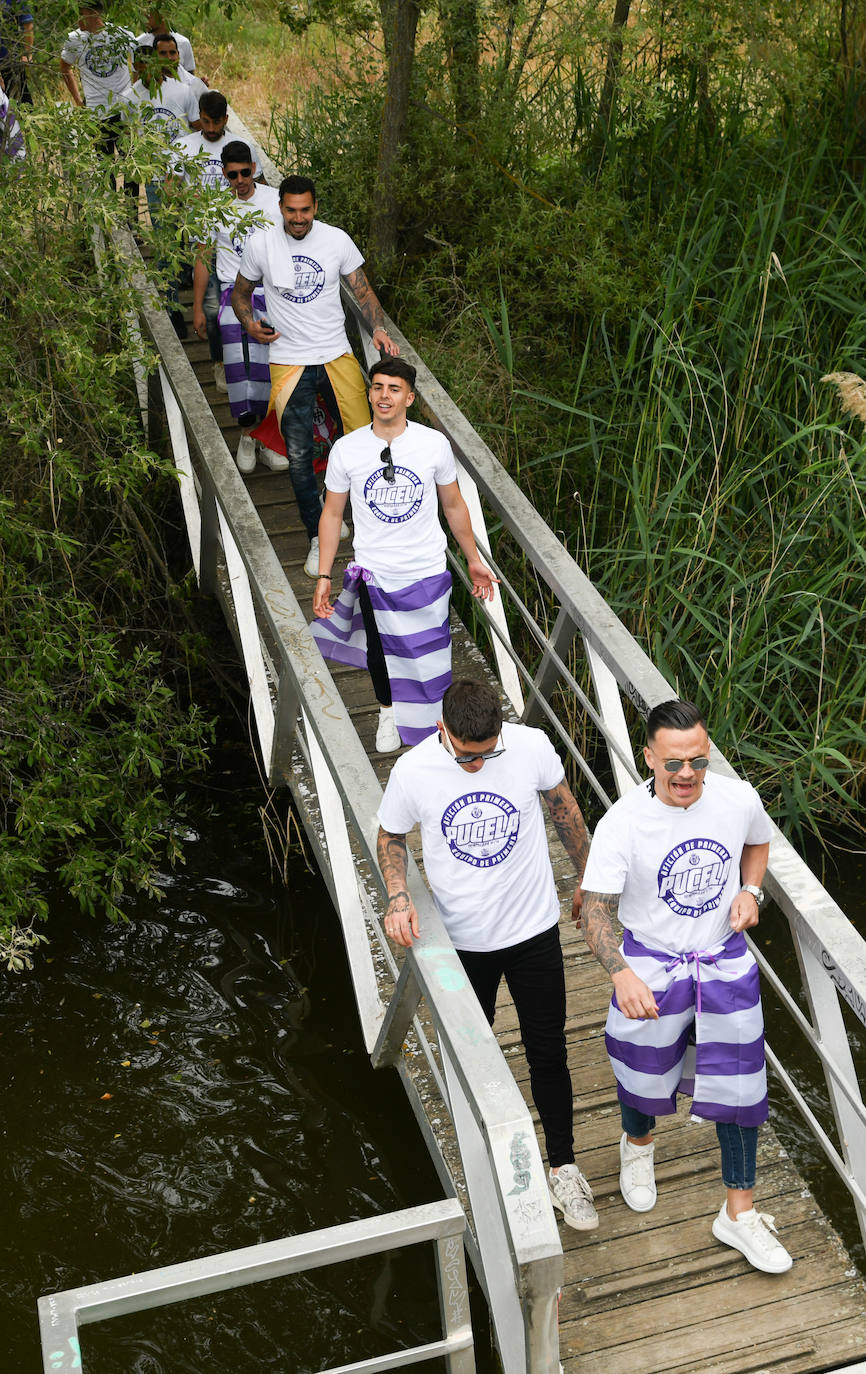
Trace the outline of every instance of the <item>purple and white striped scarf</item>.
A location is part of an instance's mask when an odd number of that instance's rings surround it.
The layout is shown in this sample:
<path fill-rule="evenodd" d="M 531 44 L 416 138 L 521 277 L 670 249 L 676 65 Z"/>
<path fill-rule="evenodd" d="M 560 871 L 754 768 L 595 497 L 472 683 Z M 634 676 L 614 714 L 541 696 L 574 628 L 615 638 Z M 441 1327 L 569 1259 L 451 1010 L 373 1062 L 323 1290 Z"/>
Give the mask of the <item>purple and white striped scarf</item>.
<path fill-rule="evenodd" d="M 260 418 L 267 413 L 270 390 L 269 346 L 257 343 L 246 334 L 231 306 L 232 285 L 222 288 L 218 317 L 223 345 L 223 357 L 230 409 L 234 418 L 251 413 Z M 252 295 L 253 318 L 257 320 L 267 317 L 263 290 L 257 288 Z"/>
<path fill-rule="evenodd" d="M 606 1025 L 606 1046 L 617 1081 L 619 1098 L 649 1116 L 675 1113 L 677 1092 L 693 1097 L 692 1115 L 714 1121 L 755 1127 L 767 1119 L 768 1112 L 762 1012 L 757 964 L 741 931 L 711 950 L 676 954 L 648 949 L 626 931 L 621 950 L 630 968 L 654 991 L 660 1019 L 634 1020 L 625 1017 L 612 997 Z"/>
<path fill-rule="evenodd" d="M 366 582 L 384 652 L 393 701 L 395 723 L 404 744 L 415 745 L 435 731 L 444 692 L 451 683 L 451 642 L 449 620 L 451 574 L 445 570 L 394 591 L 384 591 L 371 573 L 351 563 L 344 576 L 343 587 L 335 603 L 333 617 L 316 619 L 310 628 L 324 658 L 366 670 L 367 666 L 367 643 L 358 590 L 362 580 Z"/>

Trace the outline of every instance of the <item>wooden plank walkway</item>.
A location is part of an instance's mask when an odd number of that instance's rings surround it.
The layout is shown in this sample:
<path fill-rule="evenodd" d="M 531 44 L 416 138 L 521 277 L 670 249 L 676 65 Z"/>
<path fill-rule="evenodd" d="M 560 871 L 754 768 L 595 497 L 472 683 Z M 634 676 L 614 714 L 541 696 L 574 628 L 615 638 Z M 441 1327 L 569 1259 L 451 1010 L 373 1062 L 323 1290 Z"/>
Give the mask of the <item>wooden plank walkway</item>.
<path fill-rule="evenodd" d="M 596 1233 L 580 1233 L 560 1224 L 566 1273 L 560 1308 L 562 1362 L 567 1374 L 756 1374 L 828 1371 L 866 1358 L 866 1287 L 839 1239 L 769 1127 L 761 1132 L 757 1197 L 759 1208 L 776 1216 L 783 1241 L 796 1261 L 787 1275 L 769 1276 L 755 1272 L 740 1255 L 715 1241 L 709 1228 L 723 1198 L 714 1128 L 679 1115 L 659 1122 L 656 1153 L 659 1200 L 653 1212 L 636 1215 L 625 1206 L 618 1192 L 620 1126 L 614 1082 L 604 1048 L 603 1032 L 610 983 L 568 918 L 573 880 L 567 858 L 549 827 L 554 865 L 563 906 L 562 936 L 566 959 L 569 1015 L 567 1021 L 568 1052 L 575 1094 L 575 1129 L 578 1160 L 593 1187 L 601 1221 Z M 308 543 L 298 523 L 289 478 L 260 467 L 245 481 L 299 601 L 311 611 L 313 582 L 302 574 Z M 367 674 L 348 669 L 331 670 L 383 784 L 394 759 L 373 753 L 377 708 Z M 192 337 L 185 348 L 233 453 L 239 436 L 225 397 L 215 391 L 206 346 Z M 495 1032 L 534 1116 L 514 1009 L 504 991 L 498 1008 Z M 464 634 L 455 639 L 455 666 L 478 672 L 479 653 Z M 352 547 L 342 544 L 333 582 L 337 586 Z"/>

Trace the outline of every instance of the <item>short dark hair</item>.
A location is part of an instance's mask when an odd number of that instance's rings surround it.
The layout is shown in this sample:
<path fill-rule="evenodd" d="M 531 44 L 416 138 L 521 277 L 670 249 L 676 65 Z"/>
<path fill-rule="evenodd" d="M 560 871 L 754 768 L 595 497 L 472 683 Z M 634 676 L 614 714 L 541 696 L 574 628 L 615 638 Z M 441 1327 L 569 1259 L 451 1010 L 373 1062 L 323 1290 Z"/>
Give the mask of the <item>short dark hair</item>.
<path fill-rule="evenodd" d="M 449 731 L 458 739 L 465 742 L 479 743 L 499 735 L 502 725 L 502 708 L 498 693 L 487 682 L 466 678 L 455 680 L 444 694 L 442 709 L 442 719 Z"/>
<path fill-rule="evenodd" d="M 255 166 L 255 160 L 248 145 L 240 140 L 234 140 L 224 145 L 220 155 L 223 168 L 230 163 L 240 163 L 247 162 Z"/>
<path fill-rule="evenodd" d="M 228 110 L 228 103 L 226 97 L 217 90 L 207 90 L 200 95 L 199 102 L 199 110 L 211 119 L 217 120 L 225 117 Z"/>
<path fill-rule="evenodd" d="M 371 384 L 373 377 L 378 374 L 400 378 L 408 383 L 410 388 L 414 391 L 416 379 L 416 369 L 402 358 L 391 356 L 387 356 L 370 365 L 369 374 Z"/>
<path fill-rule="evenodd" d="M 314 204 L 318 201 L 315 184 L 309 177 L 298 175 L 290 175 L 282 180 L 279 187 L 279 197 L 280 203 L 285 195 L 303 195 L 309 193 L 312 197 Z"/>
<path fill-rule="evenodd" d="M 177 47 L 177 40 L 174 34 L 169 32 L 161 32 L 154 35 L 152 45 L 155 51 L 160 42 L 171 42 Z"/>
<path fill-rule="evenodd" d="M 103 13 L 105 8 L 103 0 L 82 0 L 78 8 L 80 13 L 90 12 Z"/>
<path fill-rule="evenodd" d="M 706 720 L 696 705 L 689 701 L 673 699 L 655 706 L 649 713 L 646 724 L 646 739 L 650 744 L 660 729 L 689 730 L 698 726 L 707 728 Z"/>

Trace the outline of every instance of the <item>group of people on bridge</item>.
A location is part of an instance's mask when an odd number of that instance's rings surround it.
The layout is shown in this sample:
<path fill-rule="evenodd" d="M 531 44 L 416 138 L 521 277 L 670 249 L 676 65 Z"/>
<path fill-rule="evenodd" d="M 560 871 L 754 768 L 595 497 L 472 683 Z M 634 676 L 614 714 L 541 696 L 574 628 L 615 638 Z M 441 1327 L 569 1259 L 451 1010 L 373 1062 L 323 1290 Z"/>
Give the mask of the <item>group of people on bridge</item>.
<path fill-rule="evenodd" d="M 478 553 L 451 446 L 441 433 L 408 419 L 417 375 L 385 328 L 382 307 L 363 270 L 364 256 L 344 230 L 319 220 L 316 186 L 306 175 L 287 176 L 276 190 L 261 184 L 259 149 L 226 133 L 225 97 L 206 89 L 191 104 L 183 71 L 192 69 L 181 38 L 153 13 L 149 29 L 160 61 L 173 71 L 160 88 L 168 120 L 188 119 L 184 152 L 197 154 L 193 172 L 223 186 L 233 211 L 215 213 L 210 237 L 199 246 L 193 277 L 193 328 L 210 346 L 217 378 L 243 431 L 236 456 L 240 472 L 251 473 L 258 458 L 274 471 L 288 471 L 310 546 L 303 569 L 315 582 L 312 632 L 324 657 L 369 670 L 379 707 L 375 749 L 386 754 L 410 746 L 393 764 L 379 812 L 378 855 L 387 894 L 386 933 L 405 948 L 420 937 L 419 917 L 407 888 L 407 833 L 419 825 L 426 878 L 469 982 L 491 1026 L 503 976 L 514 1000 L 547 1152 L 551 1202 L 577 1231 L 599 1227 L 591 1186 L 575 1160 L 572 1085 L 565 1048 L 566 991 L 557 896 L 540 799 L 575 870 L 573 918 L 613 983 L 605 1037 L 621 1108 L 619 1189 L 627 1206 L 640 1213 L 656 1206 L 653 1134 L 657 1117 L 675 1112 L 679 1093 L 690 1095 L 693 1115 L 716 1123 L 725 1197 L 710 1229 L 764 1273 L 783 1273 L 792 1264 L 770 1217 L 754 1208 L 758 1130 L 769 1114 L 758 968 L 744 936 L 759 920 L 772 826 L 751 784 L 710 771 L 708 725 L 696 705 L 672 699 L 649 711 L 643 753 L 649 777 L 613 805 L 590 839 L 560 759 L 544 731 L 504 721 L 499 693 L 485 681 L 451 677 L 450 591 L 440 507 L 466 561 L 473 596 L 490 601 L 497 581 Z M 366 382 L 349 344 L 340 296 L 341 280 L 351 287 L 380 356 Z M 91 104 L 84 53 L 102 30 L 100 0 L 92 0 L 62 57 L 74 100 L 79 93 L 67 68 L 77 62 Z M 316 415 L 323 403 L 336 437 L 328 456 L 323 505 L 314 468 Z M 331 580 L 350 502 L 354 553 L 335 598 Z"/>

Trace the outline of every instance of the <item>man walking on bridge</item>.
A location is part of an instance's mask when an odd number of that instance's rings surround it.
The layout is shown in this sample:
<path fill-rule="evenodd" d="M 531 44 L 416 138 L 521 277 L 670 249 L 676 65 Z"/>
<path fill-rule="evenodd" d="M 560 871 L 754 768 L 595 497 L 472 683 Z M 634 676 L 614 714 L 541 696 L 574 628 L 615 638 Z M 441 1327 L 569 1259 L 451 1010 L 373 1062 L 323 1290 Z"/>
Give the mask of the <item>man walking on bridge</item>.
<path fill-rule="evenodd" d="M 599 1226 L 590 1186 L 576 1165 L 573 1146 L 573 1097 L 564 1030 L 566 1006 L 565 982 L 558 926 L 560 912 L 539 797 L 543 796 L 559 837 L 580 879 L 589 847 L 582 814 L 566 782 L 561 761 L 542 730 L 503 722 L 499 694 L 484 681 L 456 680 L 445 694 L 438 731 L 395 762 L 379 811 L 378 858 L 387 893 L 385 933 L 407 949 L 419 935 L 419 918 L 407 891 L 407 831 L 420 824 L 425 873 L 443 921 L 487 1020 L 493 1025 L 498 985 L 504 975 L 514 1002 L 530 1072 L 532 1094 L 545 1135 L 551 1199 L 569 1225 L 583 1231 Z"/>
<path fill-rule="evenodd" d="M 384 329 L 382 308 L 363 271 L 363 255 L 345 231 L 315 219 L 318 205 L 314 181 L 302 176 L 285 177 L 279 189 L 283 227 L 256 237 L 245 250 L 231 304 L 250 337 L 271 347 L 271 407 L 277 422 L 271 434 L 270 415 L 254 436 L 273 449 L 284 445 L 300 516 L 312 546 L 303 570 L 314 579 L 318 573 L 318 550 L 311 543 L 317 538 L 321 505 L 313 464 L 314 453 L 313 420 L 317 397 L 320 392 L 343 434 L 369 423 L 370 416 L 363 378 L 348 341 L 340 295 L 341 276 L 355 293 L 372 335 L 373 345 L 391 355 L 400 351 Z M 252 317 L 251 299 L 254 284 L 263 281 L 270 332 Z"/>
<path fill-rule="evenodd" d="M 467 507 L 458 487 L 454 455 L 444 434 L 408 420 L 405 412 L 414 400 L 415 369 L 402 359 L 390 357 L 372 365 L 369 396 L 373 422 L 336 441 L 328 462 L 325 503 L 313 547 L 318 561 L 313 633 L 325 658 L 369 669 L 380 708 L 376 740 L 377 752 L 396 752 L 402 743 L 416 744 L 436 731 L 442 697 L 451 680 L 451 640 L 449 618 L 451 576 L 446 567 L 446 537 L 438 519 L 438 501 L 467 561 L 474 596 L 492 600 L 495 580 L 478 555 Z M 331 572 L 339 541 L 342 516 L 349 494 L 352 500 L 355 562 L 347 569 L 340 598 L 331 604 Z"/>
<path fill-rule="evenodd" d="M 739 1250 L 759 1271 L 782 1274 L 793 1262 L 776 1235 L 773 1218 L 753 1210 L 758 1128 L 768 1115 L 762 1015 L 757 964 L 746 944 L 744 931 L 758 923 L 772 827 L 756 791 L 747 782 L 708 771 L 710 743 L 704 718 L 691 702 L 672 700 L 656 707 L 649 713 L 644 757 L 653 777 L 617 801 L 597 825 L 583 879 L 584 892 L 575 895 L 588 945 L 610 976 L 614 989 L 607 1020 L 606 1044 L 617 1083 L 622 1122 L 620 1188 L 626 1204 L 636 1211 L 650 1211 L 656 1204 L 653 1133 L 656 1116 L 675 1113 L 678 1091 L 692 1096 L 692 1115 L 715 1122 L 727 1197 L 711 1227 L 716 1239 Z M 614 923 L 617 918 L 625 929 L 621 944 Z"/>

